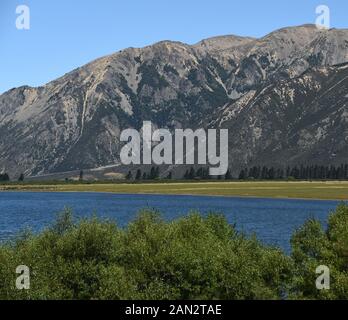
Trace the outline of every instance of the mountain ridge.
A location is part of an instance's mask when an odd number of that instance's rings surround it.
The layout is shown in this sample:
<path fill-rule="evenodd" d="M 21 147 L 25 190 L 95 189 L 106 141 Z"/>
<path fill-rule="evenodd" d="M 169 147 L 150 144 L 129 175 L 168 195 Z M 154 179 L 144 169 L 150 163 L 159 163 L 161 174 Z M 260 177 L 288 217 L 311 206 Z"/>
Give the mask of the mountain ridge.
<path fill-rule="evenodd" d="M 345 157 L 346 137 L 336 137 L 337 145 L 345 145 L 336 153 L 336 159 L 331 159 L 327 150 L 327 156 L 316 157 L 314 150 L 309 157 L 303 138 L 303 132 L 297 132 L 298 138 L 293 145 L 287 143 L 286 133 L 274 140 L 276 131 L 271 122 L 281 117 L 282 126 L 295 126 L 295 117 L 301 115 L 291 99 L 299 99 L 297 103 L 315 114 L 316 108 L 323 110 L 328 106 L 315 102 L 315 97 L 328 83 L 338 81 L 330 93 L 330 101 L 336 105 L 329 118 L 340 112 L 345 116 L 348 103 L 340 98 L 344 89 L 348 92 L 345 67 L 339 65 L 348 62 L 348 29 L 318 30 L 314 25 L 304 25 L 298 27 L 282 28 L 259 39 L 234 36 L 221 36 L 209 38 L 192 45 L 179 42 L 163 41 L 141 48 L 129 48 L 95 60 L 37 88 L 27 86 L 11 89 L 0 96 L 0 169 L 16 175 L 22 172 L 29 176 L 64 171 L 95 168 L 119 163 L 120 133 L 123 129 L 131 127 L 140 129 L 143 120 L 151 120 L 156 127 L 179 128 L 207 128 L 213 124 L 230 130 L 231 167 L 237 172 L 241 167 L 262 162 L 281 166 L 285 158 L 303 162 L 325 161 L 336 162 Z M 278 142 L 282 145 L 278 158 L 273 155 L 268 161 L 262 146 Z M 337 126 L 346 135 L 346 119 L 343 115 Z M 235 114 L 238 131 L 234 128 L 234 120 L 224 120 L 229 113 Z M 287 119 L 276 115 L 283 112 L 288 113 L 290 124 L 286 123 Z M 252 148 L 246 147 L 246 141 Z"/>

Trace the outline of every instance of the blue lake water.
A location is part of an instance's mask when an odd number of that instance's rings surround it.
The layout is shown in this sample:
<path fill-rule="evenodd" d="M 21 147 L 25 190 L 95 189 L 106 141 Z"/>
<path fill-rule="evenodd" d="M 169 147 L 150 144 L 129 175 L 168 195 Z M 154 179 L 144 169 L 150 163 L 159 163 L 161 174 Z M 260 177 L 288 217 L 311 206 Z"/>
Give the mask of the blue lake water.
<path fill-rule="evenodd" d="M 136 217 L 138 211 L 147 207 L 159 209 L 167 221 L 184 215 L 193 210 L 198 210 L 203 213 L 215 212 L 224 213 L 230 223 L 236 224 L 238 230 L 251 234 L 255 233 L 264 243 L 281 247 L 284 251 L 289 252 L 290 248 L 289 240 L 294 230 L 310 218 L 317 218 L 325 225 L 329 212 L 336 208 L 338 201 L 297 200 L 283 199 L 266 199 L 194 196 L 139 195 L 124 195 L 101 193 L 48 193 L 0 192 L 0 240 L 8 240 L 22 230 L 26 228 L 30 228 L 37 232 L 50 225 L 54 220 L 57 213 L 65 207 L 71 207 L 74 211 L 76 217 L 92 216 L 95 212 L 99 217 L 115 219 L 119 225 L 124 226 Z"/>

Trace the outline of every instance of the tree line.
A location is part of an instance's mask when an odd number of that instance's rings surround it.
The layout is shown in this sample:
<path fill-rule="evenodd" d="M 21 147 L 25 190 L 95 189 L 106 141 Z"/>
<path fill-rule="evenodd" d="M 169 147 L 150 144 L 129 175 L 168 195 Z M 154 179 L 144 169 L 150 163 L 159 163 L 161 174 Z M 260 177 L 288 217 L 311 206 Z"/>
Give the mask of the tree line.
<path fill-rule="evenodd" d="M 257 180 L 278 180 L 285 179 L 308 180 L 348 180 L 348 164 L 342 164 L 338 166 L 333 165 L 329 166 L 311 165 L 302 165 L 288 166 L 285 168 L 279 168 L 263 166 L 256 166 L 249 168 L 245 168 L 240 171 L 238 178 L 240 180 L 254 179 Z"/>
<path fill-rule="evenodd" d="M 10 178 L 8 174 L 6 173 L 2 173 L 4 174 L 0 174 L 0 182 L 5 182 L 10 181 Z"/>
<path fill-rule="evenodd" d="M 142 172 L 141 169 L 139 169 L 134 173 L 131 171 L 128 172 L 126 176 L 126 180 L 155 180 L 160 178 L 160 171 L 159 167 L 152 167 L 149 173 L 146 172 Z"/>
<path fill-rule="evenodd" d="M 186 170 L 180 179 L 187 180 L 206 180 L 215 178 L 219 180 L 230 180 L 234 179 L 243 180 L 322 180 L 348 180 L 348 164 L 342 164 L 337 166 L 333 165 L 328 166 L 320 165 L 297 165 L 280 168 L 265 166 L 259 166 L 247 167 L 240 170 L 238 176 L 232 176 L 232 169 L 228 169 L 224 176 L 212 177 L 209 173 L 209 168 L 205 168 L 203 167 L 196 169 L 192 167 Z M 139 169 L 135 171 L 130 171 L 126 174 L 125 179 L 130 181 L 133 180 L 139 181 L 150 180 L 160 180 L 158 179 L 172 180 L 174 176 L 172 170 L 161 175 L 160 168 L 158 167 L 152 167 L 149 172 Z M 0 176 L 0 182 L 8 182 L 11 180 L 8 173 L 2 173 Z M 81 169 L 78 180 L 83 181 L 84 174 Z M 18 181 L 21 182 L 25 179 L 24 174 L 20 174 Z"/>
<path fill-rule="evenodd" d="M 5 172 L 5 173 L 0 174 L 0 182 L 7 182 L 11 181 L 9 174 Z M 20 177 L 19 175 L 18 181 L 22 182 L 23 180 L 24 182 L 24 174 L 20 174 Z"/>
<path fill-rule="evenodd" d="M 348 180 L 348 164 L 342 164 L 338 166 L 332 165 L 328 166 L 312 165 L 302 165 L 288 166 L 285 168 L 279 168 L 264 166 L 256 166 L 241 169 L 238 176 L 233 176 L 230 168 L 224 176 L 215 177 L 209 176 L 209 168 L 202 168 L 196 169 L 192 167 L 186 170 L 182 177 L 185 180 L 206 180 L 214 178 L 221 180 L 223 179 L 228 180 L 236 179 L 241 180 L 280 180 L 284 179 L 305 180 Z M 160 172 L 158 167 L 153 167 L 149 173 L 143 172 L 139 169 L 137 171 L 134 175 L 130 170 L 125 179 L 130 180 L 155 180 L 160 178 Z M 173 175 L 171 171 L 163 179 L 172 179 Z"/>
<path fill-rule="evenodd" d="M 338 166 L 332 165 L 328 166 L 312 165 L 302 165 L 288 166 L 284 168 L 280 168 L 264 166 L 256 166 L 241 169 L 238 176 L 233 176 L 230 168 L 224 176 L 212 177 L 209 173 L 209 168 L 201 168 L 195 169 L 193 166 L 185 171 L 181 179 L 186 180 L 206 180 L 215 178 L 219 180 L 223 179 L 228 180 L 236 179 L 241 180 L 312 180 L 348 180 L 348 164 L 342 164 Z M 125 178 L 128 180 L 155 180 L 160 179 L 160 171 L 158 167 L 153 167 L 149 173 L 143 172 L 139 168 L 134 174 L 130 170 Z M 170 172 L 161 178 L 169 180 L 173 178 L 173 173 Z"/>

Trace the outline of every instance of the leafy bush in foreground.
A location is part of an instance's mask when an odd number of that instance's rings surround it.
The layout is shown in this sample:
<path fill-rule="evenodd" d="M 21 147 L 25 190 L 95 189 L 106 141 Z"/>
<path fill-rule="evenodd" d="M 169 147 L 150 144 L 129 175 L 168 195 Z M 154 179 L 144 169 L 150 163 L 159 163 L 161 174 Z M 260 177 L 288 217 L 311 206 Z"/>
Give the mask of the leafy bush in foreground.
<path fill-rule="evenodd" d="M 280 250 L 262 245 L 254 238 L 248 238 L 237 232 L 233 226 L 229 225 L 223 216 L 213 214 L 203 217 L 197 213 L 169 222 L 163 221 L 158 213 L 148 210 L 141 212 L 138 218 L 123 229 L 110 221 L 101 221 L 96 218 L 72 223 L 72 213 L 68 210 L 61 214 L 54 225 L 39 235 L 24 234 L 14 242 L 0 247 L 0 299 L 273 299 L 296 298 L 322 299 L 348 298 L 348 279 L 347 275 L 348 257 L 348 207 L 342 205 L 330 216 L 328 230 L 324 231 L 318 222 L 310 221 L 296 232 L 292 240 L 293 252 L 291 257 L 287 257 Z M 327 291 L 318 291 L 315 287 L 315 268 L 321 264 L 325 264 L 332 269 L 332 289 Z M 20 291 L 15 288 L 16 276 L 15 271 L 18 265 L 27 265 L 31 272 L 31 289 Z"/>
<path fill-rule="evenodd" d="M 295 233 L 292 239 L 292 257 L 295 265 L 294 276 L 292 286 L 292 292 L 296 298 L 315 299 L 348 299 L 348 206 L 342 204 L 337 208 L 336 212 L 331 214 L 329 218 L 327 231 L 324 231 L 320 223 L 315 220 L 310 220 L 301 228 Z M 331 286 L 330 290 L 317 290 L 314 284 L 318 276 L 315 272 L 316 268 L 321 265 L 326 265 L 330 270 Z"/>

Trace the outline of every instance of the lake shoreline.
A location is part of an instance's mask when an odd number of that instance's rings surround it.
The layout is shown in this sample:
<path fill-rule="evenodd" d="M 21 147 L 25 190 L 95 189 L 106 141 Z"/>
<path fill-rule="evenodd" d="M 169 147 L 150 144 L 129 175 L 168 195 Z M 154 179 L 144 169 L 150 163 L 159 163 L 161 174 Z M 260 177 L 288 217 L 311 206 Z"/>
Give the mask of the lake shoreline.
<path fill-rule="evenodd" d="M 143 196 L 168 196 L 173 197 L 177 196 L 188 197 L 208 197 L 215 198 L 248 199 L 263 199 L 272 200 L 270 199 L 279 200 L 290 200 L 297 201 L 295 200 L 308 201 L 317 201 L 348 202 L 348 196 L 346 200 L 338 198 L 308 198 L 291 197 L 269 196 L 257 196 L 249 195 L 251 196 L 241 195 L 223 195 L 205 194 L 173 193 L 135 193 L 103 191 L 91 191 L 87 190 L 83 191 L 77 190 L 70 190 L 66 191 L 62 190 L 43 190 L 27 189 L 23 190 L 19 189 L 13 190 L 0 190 L 0 193 L 36 193 L 41 194 L 45 193 L 68 194 L 80 193 L 89 194 L 98 194 L 121 195 L 128 195 L 132 196 L 136 195 Z"/>
<path fill-rule="evenodd" d="M 171 195 L 194 196 L 204 196 L 226 198 L 250 198 L 273 199 L 316 200 L 339 201 L 348 201 L 348 181 L 241 181 L 156 181 L 108 183 L 106 182 L 83 182 L 72 183 L 45 183 L 45 182 L 34 184 L 28 183 L 0 184 L 0 192 L 89 192 L 118 194 L 151 195 Z"/>

